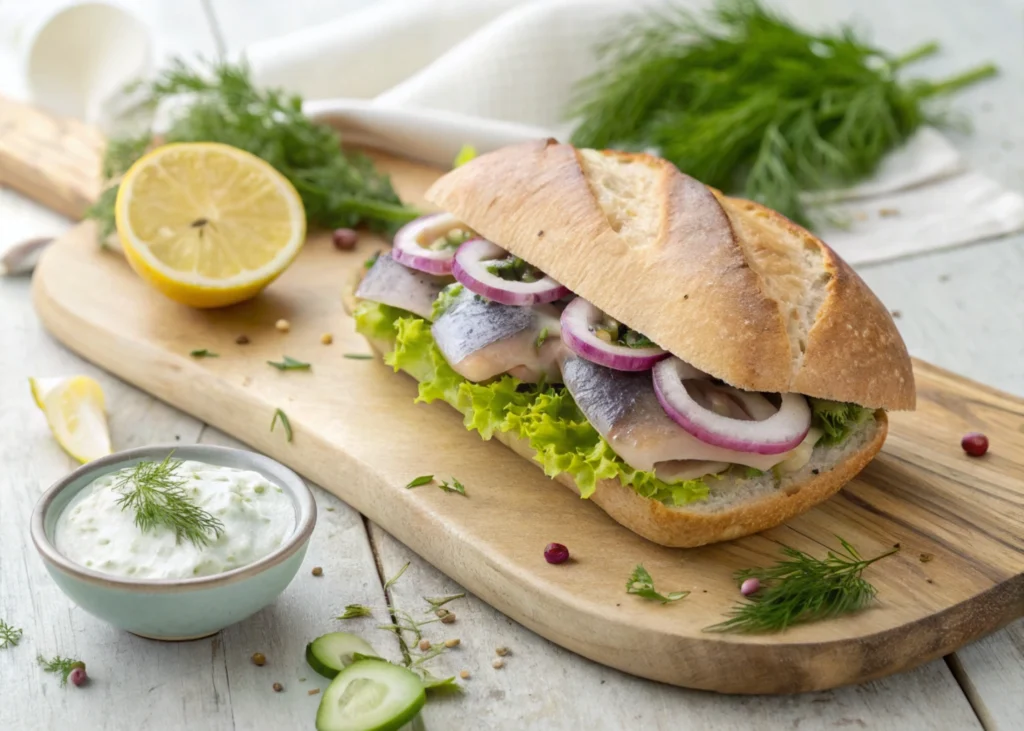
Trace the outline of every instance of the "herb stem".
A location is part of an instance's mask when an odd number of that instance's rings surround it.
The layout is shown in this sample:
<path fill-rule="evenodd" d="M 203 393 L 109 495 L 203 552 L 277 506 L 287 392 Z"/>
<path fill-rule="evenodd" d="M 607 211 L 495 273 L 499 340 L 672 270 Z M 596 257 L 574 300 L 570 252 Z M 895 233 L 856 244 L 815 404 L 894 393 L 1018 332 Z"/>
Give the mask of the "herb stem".
<path fill-rule="evenodd" d="M 925 98 L 933 96 L 952 93 L 981 80 L 995 76 L 998 72 L 998 68 L 994 64 L 988 63 L 953 76 L 943 81 L 923 83 L 917 91 L 918 98 Z"/>
<path fill-rule="evenodd" d="M 890 63 L 890 67 L 894 70 L 898 69 L 904 66 L 935 54 L 940 50 L 940 45 L 935 41 L 929 41 L 897 57 Z"/>

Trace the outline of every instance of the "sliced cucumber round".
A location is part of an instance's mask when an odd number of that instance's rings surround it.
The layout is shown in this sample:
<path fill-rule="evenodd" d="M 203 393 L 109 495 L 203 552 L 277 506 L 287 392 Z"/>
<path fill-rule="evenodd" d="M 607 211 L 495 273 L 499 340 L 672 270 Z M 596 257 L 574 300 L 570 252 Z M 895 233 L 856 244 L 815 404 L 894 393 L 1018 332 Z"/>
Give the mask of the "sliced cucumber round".
<path fill-rule="evenodd" d="M 363 639 L 355 635 L 344 632 L 336 632 L 323 635 L 308 644 L 306 648 L 306 658 L 309 665 L 319 674 L 330 679 L 338 675 L 340 671 L 354 662 L 353 654 L 358 654 L 367 656 L 378 657 L 374 649 Z"/>
<path fill-rule="evenodd" d="M 396 731 L 416 716 L 426 701 L 425 691 L 418 675 L 405 668 L 379 659 L 365 659 L 354 662 L 339 673 L 324 692 L 316 717 L 316 731 Z"/>

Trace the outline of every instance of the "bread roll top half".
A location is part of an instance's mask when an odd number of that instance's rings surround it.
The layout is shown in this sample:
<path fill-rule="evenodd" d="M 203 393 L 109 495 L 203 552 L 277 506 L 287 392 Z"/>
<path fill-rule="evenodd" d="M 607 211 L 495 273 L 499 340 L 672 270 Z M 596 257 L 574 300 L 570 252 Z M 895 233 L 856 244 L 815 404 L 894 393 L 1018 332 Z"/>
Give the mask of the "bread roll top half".
<path fill-rule="evenodd" d="M 644 335 L 683 360 L 739 389 L 767 392 L 791 392 L 889 410 L 914 409 L 915 391 L 911 360 L 889 312 L 856 273 L 823 242 L 783 216 L 754 202 L 727 197 L 686 175 L 670 163 L 650 155 L 579 149 L 549 139 L 507 147 L 481 156 L 441 177 L 428 191 L 427 200 L 450 213 L 483 236 L 540 269 L 622 323 Z"/>

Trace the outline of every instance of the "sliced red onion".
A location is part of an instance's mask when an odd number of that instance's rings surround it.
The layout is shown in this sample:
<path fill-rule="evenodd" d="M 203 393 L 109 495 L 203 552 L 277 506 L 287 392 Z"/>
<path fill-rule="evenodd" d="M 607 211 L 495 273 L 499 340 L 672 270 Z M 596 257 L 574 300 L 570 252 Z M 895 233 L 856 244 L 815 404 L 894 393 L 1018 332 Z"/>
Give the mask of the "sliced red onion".
<path fill-rule="evenodd" d="M 469 290 L 492 301 L 511 306 L 526 306 L 552 302 L 564 296 L 570 291 L 550 277 L 546 276 L 532 282 L 506 280 L 488 270 L 494 262 L 505 258 L 509 254 L 504 249 L 485 239 L 476 238 L 463 243 L 456 252 L 452 270 L 453 276 Z"/>
<path fill-rule="evenodd" d="M 606 367 L 622 371 L 642 371 L 649 370 L 659 361 L 669 356 L 668 352 L 658 347 L 642 348 L 634 348 L 605 341 L 597 336 L 594 329 L 602 320 L 602 312 L 582 297 L 577 297 L 566 307 L 561 316 L 562 339 L 566 346 L 582 358 Z"/>
<path fill-rule="evenodd" d="M 407 267 L 430 274 L 439 275 L 450 274 L 457 247 L 453 245 L 431 248 L 432 244 L 455 228 L 462 228 L 468 231 L 464 225 L 453 216 L 447 213 L 440 213 L 420 217 L 403 226 L 394 236 L 393 258 L 399 263 Z"/>
<path fill-rule="evenodd" d="M 703 442 L 732 450 L 762 454 L 780 454 L 793 449 L 803 441 L 811 425 L 811 411 L 806 399 L 798 394 L 782 394 L 781 408 L 764 420 L 745 420 L 724 416 L 702 406 L 689 393 L 684 383 L 692 367 L 675 357 L 656 364 L 653 371 L 653 382 L 656 395 L 667 415 L 689 433 Z"/>

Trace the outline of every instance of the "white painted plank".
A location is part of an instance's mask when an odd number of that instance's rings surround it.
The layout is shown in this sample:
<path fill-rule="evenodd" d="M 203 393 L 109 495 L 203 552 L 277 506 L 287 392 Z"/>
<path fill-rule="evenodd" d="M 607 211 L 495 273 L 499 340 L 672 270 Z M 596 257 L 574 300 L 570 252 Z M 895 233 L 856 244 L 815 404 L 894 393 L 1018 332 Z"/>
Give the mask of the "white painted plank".
<path fill-rule="evenodd" d="M 553 645 L 471 596 L 450 604 L 458 619 L 451 625 L 431 624 L 425 634 L 432 642 L 458 636 L 461 645 L 436 659 L 436 674 L 450 675 L 467 668 L 472 676 L 464 682 L 463 696 L 430 699 L 423 713 L 428 729 L 462 729 L 515 730 L 531 728 L 558 729 L 642 729 L 667 728 L 698 731 L 748 728 L 771 729 L 847 727 L 897 731 L 908 729 L 978 729 L 982 728 L 945 663 L 940 660 L 910 672 L 857 687 L 791 697 L 731 696 L 688 690 L 642 680 L 602 666 Z M 424 605 L 422 597 L 459 593 L 461 588 L 376 526 L 370 532 L 385 576 L 391 575 L 408 560 L 412 566 L 391 589 L 396 606 L 419 613 Z M 503 669 L 491 666 L 498 645 L 510 648 Z M 638 600 L 624 594 L 624 600 Z"/>
<path fill-rule="evenodd" d="M 1024 620 L 1019 620 L 1005 629 L 959 651 L 952 657 L 952 666 L 961 684 L 987 731 L 1014 731 L 1024 726 L 1024 695 L 1020 692 L 1024 685 Z"/>

